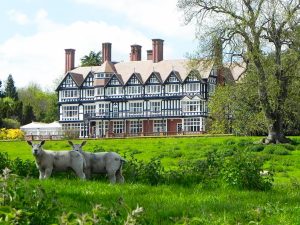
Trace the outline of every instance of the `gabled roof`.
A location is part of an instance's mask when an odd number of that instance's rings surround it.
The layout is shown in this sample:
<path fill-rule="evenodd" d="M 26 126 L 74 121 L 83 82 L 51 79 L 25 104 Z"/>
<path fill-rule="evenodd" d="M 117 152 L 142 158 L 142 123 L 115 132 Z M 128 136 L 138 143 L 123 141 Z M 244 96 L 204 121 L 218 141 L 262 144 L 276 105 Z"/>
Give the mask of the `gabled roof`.
<path fill-rule="evenodd" d="M 105 79 L 106 81 L 105 86 L 107 86 L 111 80 L 115 77 L 117 78 L 121 85 L 124 85 L 124 83 L 122 79 L 122 76 L 119 74 L 113 74 L 109 79 Z"/>
<path fill-rule="evenodd" d="M 166 83 L 170 76 L 173 75 L 177 78 L 179 82 L 182 82 L 182 80 L 179 73 L 176 71 L 171 71 L 169 75 L 169 77 L 168 75 L 164 83 Z"/>
<path fill-rule="evenodd" d="M 126 86 L 130 80 L 133 76 L 137 77 L 138 81 L 139 79 L 140 84 L 143 84 L 143 81 L 141 75 L 138 73 L 133 73 L 128 79 L 125 83 Z"/>
<path fill-rule="evenodd" d="M 84 79 L 81 84 L 82 87 L 84 83 L 87 79 L 88 79 L 90 75 L 94 76 L 94 73 L 91 71 L 90 70 Z"/>
<path fill-rule="evenodd" d="M 156 77 L 157 78 L 159 83 L 162 84 L 163 83 L 160 75 L 158 72 L 152 72 L 149 76 L 145 81 L 145 83 L 149 82 L 149 78 L 150 79 L 152 75 Z"/>
<path fill-rule="evenodd" d="M 78 87 L 81 85 L 84 79 L 84 78 L 82 74 L 79 74 L 71 72 L 69 74 L 72 78 Z"/>

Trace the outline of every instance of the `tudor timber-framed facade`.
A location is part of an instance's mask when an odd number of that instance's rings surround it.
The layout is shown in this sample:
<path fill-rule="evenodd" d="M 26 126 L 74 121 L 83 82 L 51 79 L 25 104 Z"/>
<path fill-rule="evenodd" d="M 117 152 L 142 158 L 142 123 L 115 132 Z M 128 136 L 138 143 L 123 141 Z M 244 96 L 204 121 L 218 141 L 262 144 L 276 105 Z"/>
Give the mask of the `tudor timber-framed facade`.
<path fill-rule="evenodd" d="M 75 132 L 78 137 L 114 137 L 137 136 L 168 135 L 179 135 L 205 132 L 205 121 L 208 115 L 207 102 L 210 95 L 214 90 L 220 75 L 212 62 L 204 61 L 191 70 L 188 66 L 188 60 L 163 60 L 163 39 L 153 39 L 153 50 L 147 50 L 147 60 L 141 61 L 141 45 L 131 45 L 130 62 L 111 63 L 111 43 L 102 43 L 103 62 L 102 66 L 73 68 L 74 63 L 69 61 L 74 60 L 75 49 L 66 49 L 66 75 L 58 87 L 60 122 L 66 132 Z"/>

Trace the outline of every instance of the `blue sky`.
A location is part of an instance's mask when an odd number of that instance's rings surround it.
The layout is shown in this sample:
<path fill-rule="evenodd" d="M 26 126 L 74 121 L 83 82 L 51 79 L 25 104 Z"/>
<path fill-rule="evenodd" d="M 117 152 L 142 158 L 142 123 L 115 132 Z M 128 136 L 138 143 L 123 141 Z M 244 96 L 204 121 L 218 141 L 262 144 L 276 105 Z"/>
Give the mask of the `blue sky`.
<path fill-rule="evenodd" d="M 54 90 L 54 81 L 64 76 L 64 48 L 76 48 L 75 66 L 79 65 L 81 57 L 92 51 L 100 51 L 102 42 L 112 42 L 112 61 L 129 61 L 130 44 L 142 44 L 142 58 L 146 59 L 146 50 L 153 48 L 151 38 L 160 38 L 165 40 L 164 59 L 176 59 L 185 58 L 186 53 L 192 53 L 197 47 L 197 42 L 195 38 L 195 30 L 193 25 L 183 26 L 183 14 L 176 7 L 176 0 L 101 0 L 12 0 L 6 1 L 2 0 L 0 4 L 0 27 L 2 28 L 0 38 L 0 80 L 6 81 L 8 74 L 12 74 L 17 87 L 23 87 L 32 82 L 36 83 L 46 89 Z"/>

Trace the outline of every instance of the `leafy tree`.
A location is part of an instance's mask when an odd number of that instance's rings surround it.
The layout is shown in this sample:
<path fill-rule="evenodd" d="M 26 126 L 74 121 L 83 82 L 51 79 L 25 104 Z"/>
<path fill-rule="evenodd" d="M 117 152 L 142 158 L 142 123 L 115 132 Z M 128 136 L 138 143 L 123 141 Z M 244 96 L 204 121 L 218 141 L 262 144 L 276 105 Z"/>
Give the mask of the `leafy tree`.
<path fill-rule="evenodd" d="M 9 97 L 15 100 L 18 100 L 18 94 L 16 88 L 14 84 L 14 81 L 12 75 L 10 74 L 7 79 L 5 89 L 5 96 L 8 97 Z"/>
<path fill-rule="evenodd" d="M 35 120 L 35 116 L 33 111 L 33 107 L 30 105 L 25 105 L 23 115 L 23 119 L 22 124 L 25 125 L 23 124 L 28 124 Z"/>
<path fill-rule="evenodd" d="M 92 51 L 88 54 L 90 55 L 86 55 L 82 58 L 81 59 L 81 66 L 97 66 L 101 65 L 102 58 L 101 55 L 102 54 L 101 51 L 97 52 L 97 53 L 93 51 Z"/>
<path fill-rule="evenodd" d="M 267 138 L 263 139 L 263 143 L 268 143 L 289 142 L 283 131 L 284 125 L 284 116 L 286 112 L 286 104 L 288 92 L 291 84 L 291 78 L 293 69 L 299 62 L 299 40 L 296 34 L 299 30 L 300 21 L 299 18 L 300 4 L 299 0 L 243 0 L 239 1 L 233 0 L 178 0 L 178 7 L 184 11 L 187 24 L 195 19 L 206 37 L 220 37 L 233 59 L 237 56 L 239 61 L 242 59 L 248 65 L 252 65 L 254 70 L 257 75 L 257 88 L 259 101 L 266 120 L 268 133 Z M 292 55 L 293 60 L 285 61 L 284 53 Z M 272 53 L 272 57 L 266 59 L 266 53 Z M 202 41 L 206 40 L 203 36 Z"/>
<path fill-rule="evenodd" d="M 53 122 L 53 120 L 57 120 L 58 118 L 57 107 L 57 94 L 53 92 L 51 92 L 43 91 L 39 85 L 32 83 L 26 87 L 19 90 L 19 96 L 22 101 L 24 105 L 31 105 L 33 109 L 34 114 L 37 121 L 48 122 Z"/>
<path fill-rule="evenodd" d="M 0 98 L 4 97 L 3 96 L 2 87 L 2 81 L 0 79 Z"/>

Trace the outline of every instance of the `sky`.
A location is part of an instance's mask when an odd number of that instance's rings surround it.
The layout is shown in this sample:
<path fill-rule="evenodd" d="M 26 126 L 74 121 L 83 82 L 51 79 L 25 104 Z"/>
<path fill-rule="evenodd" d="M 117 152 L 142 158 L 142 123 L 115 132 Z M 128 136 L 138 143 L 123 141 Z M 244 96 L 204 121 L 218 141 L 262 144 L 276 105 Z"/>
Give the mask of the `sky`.
<path fill-rule="evenodd" d="M 130 45 L 137 44 L 142 45 L 142 59 L 146 60 L 146 50 L 152 49 L 152 38 L 159 38 L 164 40 L 164 59 L 183 59 L 188 54 L 196 50 L 198 42 L 195 37 L 195 25 L 184 25 L 184 17 L 182 12 L 178 10 L 176 6 L 177 0 L 68 0 L 0 0 L 0 25 L 1 29 L 0 42 L 0 80 L 5 81 L 10 73 L 12 74 L 16 87 L 21 88 L 33 83 L 40 85 L 43 89 L 53 91 L 56 87 L 56 83 L 64 77 L 65 53 L 64 49 L 71 48 L 76 49 L 75 56 L 75 66 L 80 66 L 80 58 L 92 51 L 101 51 L 103 42 L 112 42 L 112 61 L 129 61 Z"/>

